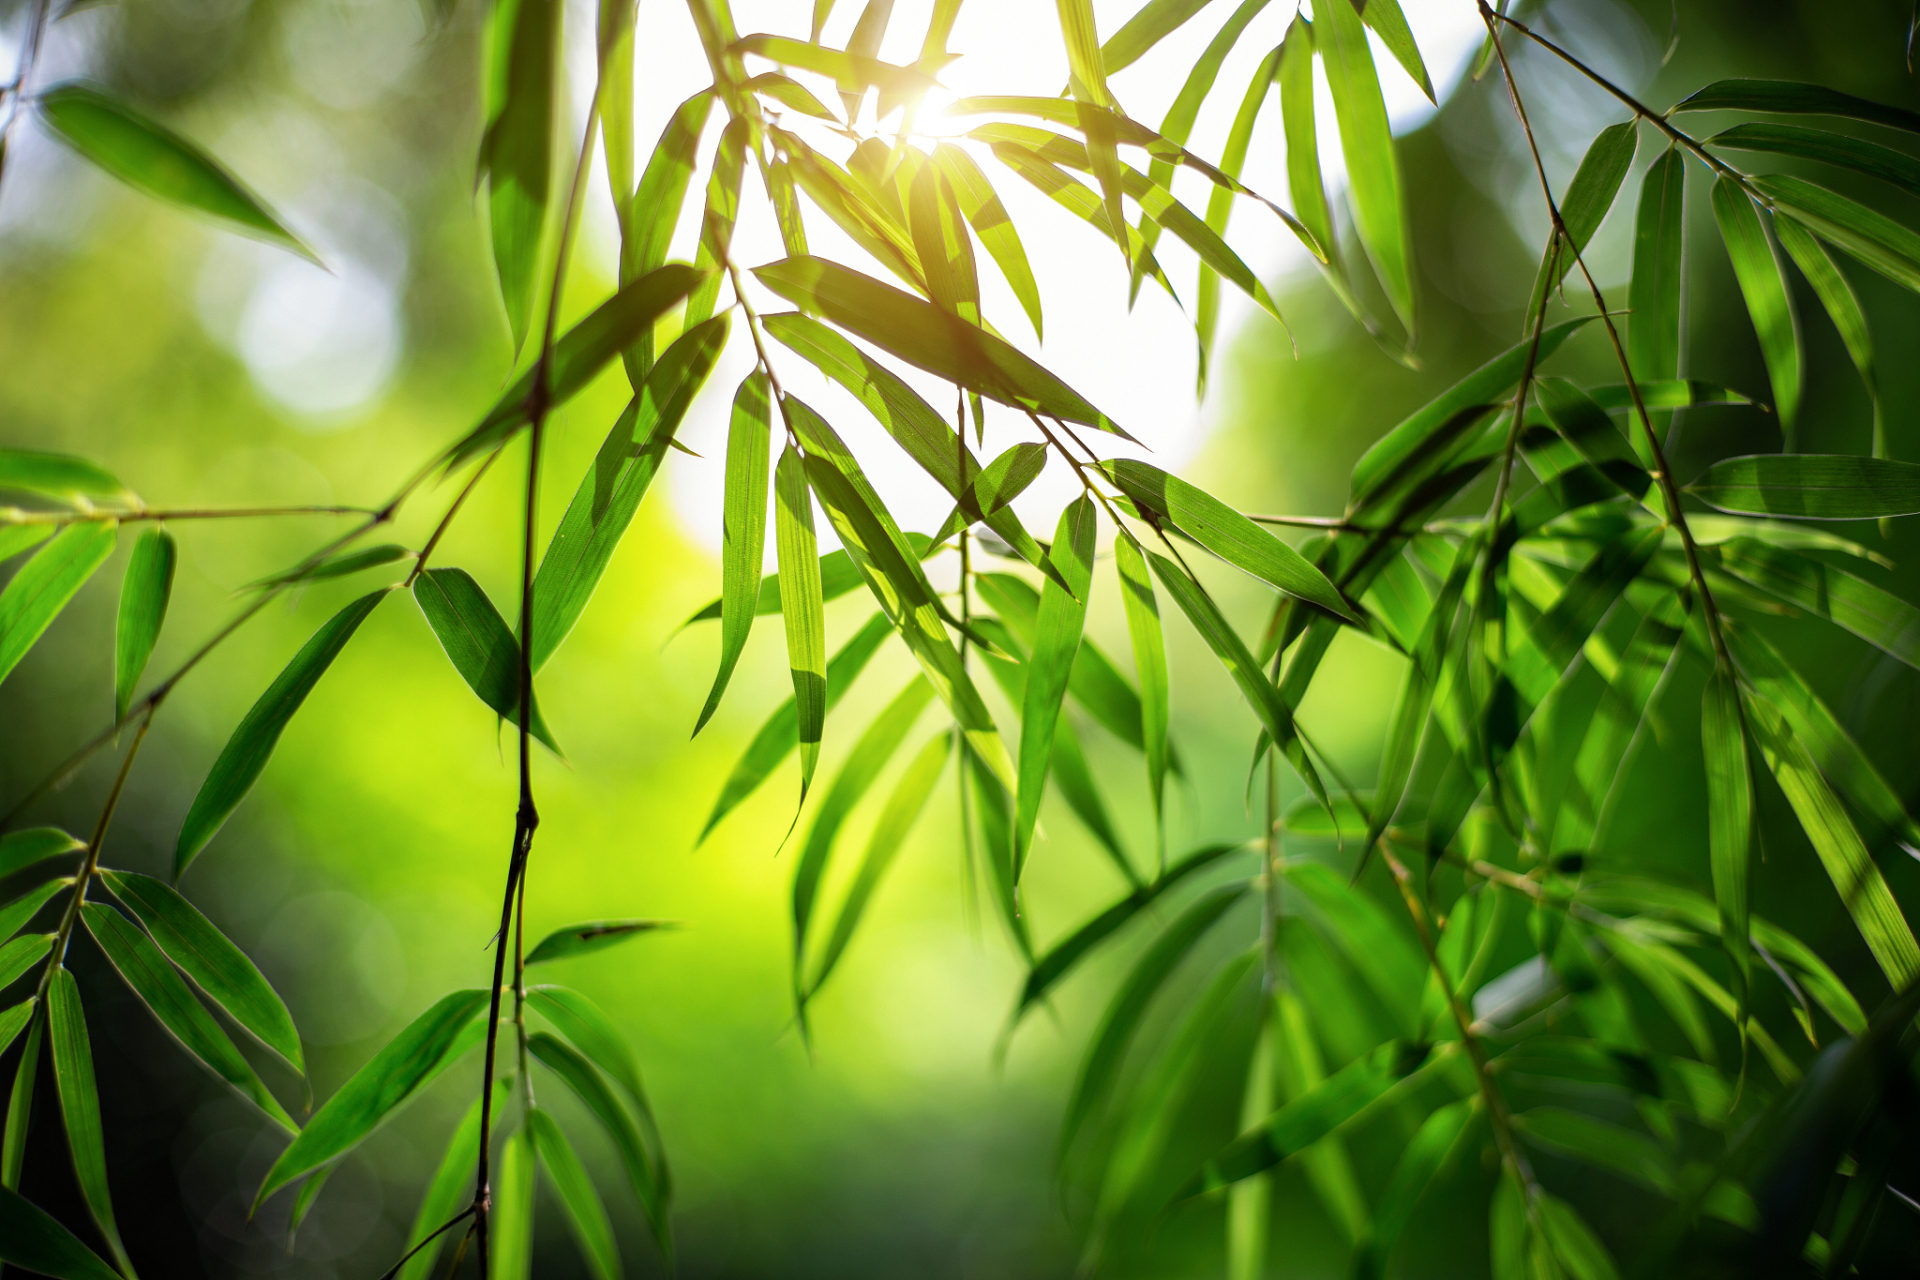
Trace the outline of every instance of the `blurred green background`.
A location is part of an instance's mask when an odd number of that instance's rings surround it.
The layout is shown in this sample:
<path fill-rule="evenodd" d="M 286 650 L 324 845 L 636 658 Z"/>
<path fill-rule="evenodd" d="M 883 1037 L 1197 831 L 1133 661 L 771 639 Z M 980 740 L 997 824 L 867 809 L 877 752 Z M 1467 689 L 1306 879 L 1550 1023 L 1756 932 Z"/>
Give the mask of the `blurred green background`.
<path fill-rule="evenodd" d="M 681 928 L 541 975 L 583 989 L 615 1014 L 638 1052 L 676 1171 L 681 1269 L 687 1276 L 1056 1276 L 1073 1270 L 1075 1197 L 1052 1182 L 1053 1137 L 1078 1050 L 1134 940 L 1093 964 L 1015 1038 L 1002 1069 L 991 1054 L 1022 975 L 999 926 L 968 905 L 949 778 L 815 1014 L 812 1057 L 792 1029 L 788 990 L 791 765 L 698 849 L 693 844 L 726 771 L 787 686 L 776 627 L 761 627 L 717 721 L 688 742 L 717 651 L 713 629 L 674 630 L 717 591 L 717 560 L 682 528 L 663 483 L 650 496 L 582 623 L 540 681 L 543 706 L 568 756 L 537 762 L 542 821 L 527 898 L 531 932 L 600 916 L 664 916 Z M 51 62 L 110 84 L 208 145 L 259 188 L 312 220 L 355 264 L 324 297 L 301 295 L 273 257 L 91 174 L 44 137 L 9 159 L 0 220 L 0 444 L 75 452 L 103 462 L 155 505 L 376 502 L 490 404 L 510 359 L 470 183 L 477 132 L 477 12 L 469 2 L 442 21 L 402 0 L 126 0 L 64 18 Z M 404 1022 L 450 987 L 483 985 L 513 816 L 513 747 L 447 664 L 410 600 L 395 597 L 376 613 L 286 734 L 266 778 L 185 879 L 184 890 L 253 954 L 293 1007 L 322 1099 Z M 1310 277 L 1281 281 L 1299 355 L 1271 322 L 1249 321 L 1228 337 L 1213 389 L 1218 427 L 1188 473 L 1245 510 L 1337 513 L 1353 458 L 1404 413 L 1515 338 L 1545 221 L 1498 85 L 1465 85 L 1402 147 L 1424 280 L 1420 371 L 1390 362 Z M 288 1255 L 285 1196 L 249 1224 L 245 1204 L 280 1144 L 256 1115 L 190 1066 L 84 941 L 73 959 L 87 993 L 122 1230 L 145 1275 L 378 1275 L 397 1255 L 424 1180 L 471 1092 L 478 1061 L 459 1067 L 338 1171 Z M 1908 4 L 1682 3 L 1676 53 L 1662 66 L 1671 13 L 1663 1 L 1555 0 L 1544 18 L 1658 106 L 1726 73 L 1815 79 L 1883 101 L 1920 102 L 1903 63 Z M 232 726 L 317 623 L 369 583 L 323 584 L 267 611 L 186 684 L 156 724 L 106 849 L 108 864 L 163 874 L 186 806 Z M 0 690 L 0 782 L 9 803 L 110 715 L 112 616 L 123 549 Z M 1253 720 L 1190 632 L 1172 625 L 1176 730 L 1190 778 L 1175 804 L 1173 849 L 1254 833 L 1241 793 Z M 337 521 L 180 522 L 181 572 L 153 671 L 170 670 L 234 607 L 235 589 L 308 553 Z M 1916 784 L 1914 674 L 1828 628 L 1784 618 L 1773 629 L 1904 791 Z M 1368 780 L 1400 667 L 1385 651 L 1345 638 L 1301 716 L 1358 782 Z M 1695 202 L 1689 373 L 1759 394 L 1765 376 L 1702 199 Z M 1705 866 L 1692 745 L 1664 738 L 1607 855 Z M 1037 937 L 1054 939 L 1123 888 L 1065 811 L 1049 801 L 1027 899 Z M 1850 271 L 1877 330 L 1894 457 L 1920 457 L 1917 302 L 1863 271 Z M 1755 902 L 1871 983 L 1841 911 L 1783 870 L 1810 858 L 1790 818 L 1770 822 Z M 1826 321 L 1803 305 L 1809 364 L 1802 448 L 1864 452 L 1869 408 Z M 519 459 L 484 484 L 440 554 L 507 600 L 517 575 Z M 1539 94 L 1554 177 L 1564 182 L 1591 133 L 1622 115 L 1536 58 L 1519 58 L 1522 81 Z M 563 410 L 554 427 L 542 510 L 553 520 L 622 399 L 611 378 Z M 1181 1208 L 1118 1270 L 1168 1276 L 1217 1272 L 1220 1208 Z M 1775 424 L 1759 409 L 1716 409 L 1685 420 L 1675 466 L 1687 478 L 1713 457 L 1778 448 Z M 1283 1175 L 1274 1235 L 1288 1274 L 1337 1274 L 1335 1240 L 1300 1183 Z M 82 1221 L 44 1080 L 24 1191 L 69 1221 Z M 912 665 L 889 647 L 830 720 L 823 779 Z M 1085 735 L 1138 858 L 1151 855 L 1137 759 L 1090 729 Z M 111 779 L 98 762 L 31 815 L 86 831 Z M 1415 1228 L 1436 1241 L 1464 1232 L 1433 1275 L 1484 1270 L 1478 1227 L 1430 1204 Z M 1632 180 L 1594 250 L 1604 285 L 1625 282 Z M 554 1204 L 543 1204 L 538 1276 L 583 1275 Z M 630 1270 L 659 1271 L 630 1198 L 609 1195 Z M 1091 634 L 1125 665 L 1125 632 L 1112 596 L 1096 600 Z M 393 533 L 417 547 L 446 494 L 429 490 Z M 1612 382 L 1600 342 L 1586 338 L 1562 362 L 1577 375 Z M 1257 591 L 1218 579 L 1244 630 L 1261 616 Z M 1240 1082 L 1223 1064 L 1212 1127 L 1231 1126 Z M 832 642 L 872 610 L 853 597 L 829 609 Z M 1375 1187 L 1393 1151 L 1360 1144 L 1362 1180 Z M 686 22 L 677 6 L 647 3 L 640 22 Z M 1913 534 L 1898 528 L 1886 553 L 1909 565 Z M 1050 6 L 1035 6 L 1033 39 L 1052 38 Z M 581 1139 L 613 1187 L 611 1153 Z M 578 306 L 607 285 L 579 275 Z"/>

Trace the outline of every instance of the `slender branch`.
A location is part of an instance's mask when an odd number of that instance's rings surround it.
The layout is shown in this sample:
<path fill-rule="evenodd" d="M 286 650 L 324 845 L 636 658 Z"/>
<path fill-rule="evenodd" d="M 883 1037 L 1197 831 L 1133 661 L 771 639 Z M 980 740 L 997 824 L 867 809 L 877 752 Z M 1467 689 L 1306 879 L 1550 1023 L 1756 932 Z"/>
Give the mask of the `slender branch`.
<path fill-rule="evenodd" d="M 97 820 L 81 867 L 75 878 L 72 892 L 62 917 L 36 994 L 44 1001 L 52 972 L 61 967 L 91 879 L 97 869 L 102 846 L 135 760 L 151 726 L 153 715 L 149 711 L 129 748 Z"/>
<path fill-rule="evenodd" d="M 159 509 L 142 507 L 132 511 L 95 510 L 85 511 L 43 511 L 10 507 L 0 508 L 0 525 L 61 525 L 104 522 L 125 523 L 316 515 L 374 515 L 374 509 L 356 506 L 334 505 L 309 505 L 305 506 Z"/>
<path fill-rule="evenodd" d="M 409 589 L 425 569 L 429 559 L 448 530 L 467 499 L 504 449 L 504 443 L 492 450 L 470 477 L 447 510 L 420 551 L 403 585 Z"/>
<path fill-rule="evenodd" d="M 475 1212 L 470 1205 L 458 1213 L 412 1247 L 385 1273 L 381 1276 L 379 1280 L 393 1280 L 408 1261 L 450 1229 L 469 1218 Z"/>

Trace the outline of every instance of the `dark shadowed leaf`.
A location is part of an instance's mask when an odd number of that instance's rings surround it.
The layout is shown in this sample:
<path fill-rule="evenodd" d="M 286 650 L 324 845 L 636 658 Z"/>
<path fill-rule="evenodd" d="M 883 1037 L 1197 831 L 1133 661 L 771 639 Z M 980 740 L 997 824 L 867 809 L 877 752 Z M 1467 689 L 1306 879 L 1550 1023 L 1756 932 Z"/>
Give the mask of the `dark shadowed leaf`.
<path fill-rule="evenodd" d="M 0 1188 L 0 1260 L 34 1273 L 62 1280 L 121 1280 L 117 1272 L 53 1218 L 12 1190 Z"/>
<path fill-rule="evenodd" d="M 119 1236 L 109 1188 L 109 1172 L 89 1036 L 77 983 L 70 970 L 56 967 L 48 985 L 49 1041 L 60 1108 L 75 1177 L 93 1221 L 106 1240 L 123 1277 L 135 1275 Z"/>
<path fill-rule="evenodd" d="M 1748 930 L 1748 887 L 1753 805 L 1752 782 L 1737 688 L 1732 673 L 1717 669 L 1707 685 L 1702 715 L 1703 755 L 1706 764 L 1710 869 L 1719 913 L 1721 937 L 1744 988 L 1749 967 Z"/>
<path fill-rule="evenodd" d="M 5 877 L 50 858 L 82 850 L 87 846 L 84 842 L 55 827 L 36 827 L 10 832 L 0 837 L 0 877 Z"/>
<path fill-rule="evenodd" d="M 516 727 L 520 722 L 520 650 L 512 631 L 481 587 L 465 570 L 454 568 L 428 569 L 414 580 L 414 597 L 454 667 L 483 703 Z M 533 702 L 532 735 L 558 754 L 558 749 L 541 715 L 537 700 Z"/>
<path fill-rule="evenodd" d="M 1687 491 L 1722 511 L 1826 520 L 1863 519 L 1920 514 L 1920 464 L 1848 455 L 1753 455 L 1718 462 L 1687 487 Z"/>
<path fill-rule="evenodd" d="M 1789 434 L 1796 418 L 1801 386 L 1799 335 L 1783 272 L 1751 198 L 1735 180 L 1722 176 L 1712 189 L 1712 204 L 1719 229 L 1767 365 L 1777 414 Z"/>
<path fill-rule="evenodd" d="M 1920 114 L 1815 85 L 1788 81 L 1752 79 L 1725 79 L 1709 85 L 1676 104 L 1668 114 L 1707 110 L 1786 114 L 1830 115 L 1862 120 L 1920 133 Z"/>
<path fill-rule="evenodd" d="M 1679 371 L 1681 303 L 1684 248 L 1685 159 L 1679 150 L 1671 148 L 1650 165 L 1643 180 L 1636 216 L 1633 265 L 1628 294 L 1630 310 L 1627 339 L 1630 364 L 1637 380 L 1673 379 Z"/>
<path fill-rule="evenodd" d="M 558 1125 L 546 1110 L 536 1107 L 527 1112 L 527 1125 L 539 1160 L 554 1184 L 583 1257 L 597 1280 L 613 1280 L 621 1274 L 620 1256 L 609 1218 L 584 1164 Z"/>
<path fill-rule="evenodd" d="M 475 1172 L 482 1102 L 477 1096 L 452 1134 L 441 1161 L 422 1198 L 406 1243 L 409 1249 L 420 1246 L 430 1234 L 454 1217 L 471 1199 L 471 1187 Z M 394 1280 L 429 1280 L 442 1249 L 450 1243 L 445 1232 L 406 1261 Z M 494 1115 L 500 1115 L 510 1098 L 510 1081 L 495 1081 L 493 1103 Z"/>
<path fill-rule="evenodd" d="M 1920 609 L 1855 576 L 1811 558 L 1748 538 L 1733 538 L 1720 551 L 1721 565 L 1737 576 L 1790 603 L 1831 620 L 1908 665 L 1920 667 Z"/>

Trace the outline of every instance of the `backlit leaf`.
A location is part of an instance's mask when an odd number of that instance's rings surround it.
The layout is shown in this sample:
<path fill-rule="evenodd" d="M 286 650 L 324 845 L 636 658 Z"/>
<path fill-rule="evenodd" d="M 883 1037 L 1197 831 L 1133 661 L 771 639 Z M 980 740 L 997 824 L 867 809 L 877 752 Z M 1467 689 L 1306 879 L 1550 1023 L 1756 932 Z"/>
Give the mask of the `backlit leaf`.
<path fill-rule="evenodd" d="M 527 1113 L 527 1126 L 540 1161 L 555 1186 L 582 1254 L 597 1280 L 612 1280 L 621 1274 L 620 1257 L 609 1218 L 587 1170 L 558 1125 L 547 1111 L 536 1106 Z"/>
<path fill-rule="evenodd" d="M 1164 639 L 1157 600 L 1143 553 L 1137 542 L 1123 531 L 1115 540 L 1114 556 L 1140 690 L 1143 742 L 1161 860 L 1164 870 L 1164 795 L 1168 758 L 1169 686 Z"/>
<path fill-rule="evenodd" d="M 112 522 L 85 522 L 64 527 L 47 542 L 15 573 L 0 594 L 0 681 L 4 681 L 69 601 L 114 550 L 118 530 Z"/>
<path fill-rule="evenodd" d="M 421 610 L 456 670 L 482 702 L 511 724 L 519 726 L 521 705 L 520 650 L 513 633 L 478 583 L 462 568 L 428 569 L 415 579 L 413 593 Z M 558 754 L 558 749 L 534 699 L 531 733 Z"/>
<path fill-rule="evenodd" d="M 1530 335 L 1534 318 L 1538 315 L 1545 294 L 1559 286 L 1584 251 L 1611 208 L 1634 157 L 1638 137 L 1637 120 L 1629 120 L 1603 129 L 1590 145 L 1559 203 L 1561 218 L 1570 245 L 1555 238 L 1543 259 L 1524 315 L 1526 332 Z"/>
<path fill-rule="evenodd" d="M 417 1247 L 470 1201 L 477 1156 L 482 1100 L 476 1097 L 451 1135 L 444 1154 L 422 1198 L 406 1243 L 409 1250 Z M 446 1232 L 411 1256 L 400 1268 L 394 1280 L 429 1280 L 442 1249 L 449 1243 Z M 493 1114 L 501 1114 L 510 1098 L 510 1083 L 504 1079 L 494 1083 Z"/>
<path fill-rule="evenodd" d="M 1719 552 L 1722 565 L 1738 577 L 1812 613 L 1831 620 L 1908 665 L 1920 667 L 1920 609 L 1855 576 L 1811 558 L 1745 538 L 1728 541 Z"/>
<path fill-rule="evenodd" d="M 1715 82 L 1691 95 L 1672 108 L 1668 114 L 1707 110 L 1786 114 L 1832 115 L 1862 120 L 1920 133 L 1920 114 L 1900 108 L 1885 105 L 1819 86 L 1791 81 L 1750 79 L 1728 79 Z"/>
<path fill-rule="evenodd" d="M 1412 247 L 1394 144 L 1384 103 L 1361 19 L 1351 5 L 1327 4 L 1315 10 L 1315 39 L 1331 92 L 1348 171 L 1356 227 L 1397 315 L 1411 333 L 1414 323 Z"/>
<path fill-rule="evenodd" d="M 1863 205 L 1801 179 L 1785 175 L 1766 175 L 1752 180 L 1757 189 L 1774 202 L 1777 212 L 1802 223 L 1811 231 L 1855 257 L 1864 264 L 1910 290 L 1920 291 L 1920 234 Z"/>
<path fill-rule="evenodd" d="M 765 542 L 770 441 L 772 428 L 768 382 L 763 372 L 757 370 L 741 383 L 733 404 L 727 450 L 723 524 L 722 648 L 719 670 L 693 731 L 697 735 L 716 709 L 749 635 L 758 601 Z"/>
<path fill-rule="evenodd" d="M 1149 0 L 1100 46 L 1100 57 L 1106 74 L 1111 75 L 1136 61 L 1204 8 L 1210 0 Z"/>
<path fill-rule="evenodd" d="M 1784 155 L 1838 166 L 1876 177 L 1913 194 L 1920 194 L 1920 162 L 1909 155 L 1867 140 L 1823 130 L 1794 125 L 1749 123 L 1721 132 L 1706 140 L 1712 146 Z"/>
<path fill-rule="evenodd" d="M 1679 150 L 1671 147 L 1650 165 L 1643 180 L 1636 215 L 1632 273 L 1628 290 L 1629 316 L 1627 338 L 1628 357 L 1636 380 L 1664 380 L 1678 376 L 1681 344 L 1681 302 L 1684 265 L 1685 159 Z M 1654 423 L 1655 429 L 1664 429 L 1664 417 Z M 1636 449 L 1644 448 L 1636 435 Z"/>
<path fill-rule="evenodd" d="M 1713 187 L 1712 202 L 1716 219 L 1767 365 L 1777 413 L 1786 432 L 1791 433 L 1797 412 L 1801 386 L 1799 336 L 1782 269 L 1751 199 L 1735 181 L 1722 176 Z"/>
<path fill-rule="evenodd" d="M 967 153 L 951 143 L 940 143 L 930 157 L 951 186 L 960 209 L 995 262 L 1032 323 L 1037 338 L 1042 335 L 1041 299 L 1017 229 L 985 175 Z"/>
<path fill-rule="evenodd" d="M 1084 494 L 1062 512 L 1050 555 L 1068 586 L 1050 580 L 1043 585 L 1033 652 L 1026 668 L 1019 750 L 1019 771 L 1014 832 L 1014 875 L 1017 883 L 1030 852 L 1039 806 L 1053 751 L 1053 735 L 1086 618 L 1097 518 L 1092 499 Z"/>
<path fill-rule="evenodd" d="M 1718 669 L 1708 683 L 1702 714 L 1703 755 L 1706 767 L 1709 835 L 1709 861 L 1720 918 L 1720 935 L 1744 987 L 1749 968 L 1748 933 L 1748 885 L 1753 803 L 1752 783 L 1743 721 L 1734 677 Z"/>
<path fill-rule="evenodd" d="M 776 475 L 776 534 L 783 613 L 801 759 L 801 796 L 803 801 L 817 763 L 822 740 L 828 690 L 821 577 L 811 493 L 802 456 L 790 442 L 783 451 Z"/>
<path fill-rule="evenodd" d="M 86 843 L 55 827 L 36 827 L 9 832 L 0 837 L 0 877 L 8 876 L 44 860 L 85 849 Z"/>
<path fill-rule="evenodd" d="M 639 919 L 587 921 L 551 932 L 526 954 L 525 963 L 530 964 L 594 953 L 633 939 L 645 933 L 671 927 L 667 921 Z"/>
<path fill-rule="evenodd" d="M 535 1158 L 526 1128 L 519 1127 L 508 1133 L 500 1150 L 491 1185 L 489 1280 L 531 1280 L 531 1261 L 534 1237 L 535 1193 Z"/>
<path fill-rule="evenodd" d="M 490 24 L 498 99 L 481 144 L 481 161 L 488 180 L 492 251 L 515 349 L 521 347 L 532 323 L 550 194 L 562 5 L 555 0 L 515 0 L 498 6 Z"/>
<path fill-rule="evenodd" d="M 77 982 L 69 970 L 57 966 L 48 985 L 49 1040 L 59 1103 L 74 1174 L 92 1219 L 106 1240 L 122 1276 L 135 1276 L 118 1232 L 109 1186 L 109 1174 L 90 1042 Z"/>
<path fill-rule="evenodd" d="M 671 1189 L 664 1162 L 656 1164 L 632 1115 L 581 1053 L 547 1032 L 535 1032 L 529 1039 L 528 1048 L 541 1063 L 555 1072 L 587 1107 L 611 1139 L 631 1185 L 644 1210 L 664 1256 L 671 1261 L 672 1251 L 669 1212 Z"/>

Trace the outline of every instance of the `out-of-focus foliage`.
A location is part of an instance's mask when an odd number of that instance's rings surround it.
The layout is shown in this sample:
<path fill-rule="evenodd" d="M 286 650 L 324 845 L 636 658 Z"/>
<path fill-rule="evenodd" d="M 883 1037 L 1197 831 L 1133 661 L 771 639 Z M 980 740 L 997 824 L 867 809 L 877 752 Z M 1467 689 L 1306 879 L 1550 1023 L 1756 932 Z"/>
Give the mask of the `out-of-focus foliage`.
<path fill-rule="evenodd" d="M 1906 733 L 1920 623 L 1899 566 L 1919 499 L 1907 364 L 1920 266 L 1905 6 L 1650 6 L 1568 0 L 1480 9 L 1480 53 L 1444 68 L 1395 0 L 1043 6 L 1017 28 L 967 25 L 979 6 L 477 3 L 129 3 L 16 6 L 0 192 L 9 372 L 0 383 L 0 704 L 8 812 L 0 828 L 1 1261 L 50 1275 L 659 1271 L 1579 1276 L 1898 1273 L 1920 1237 L 1914 1120 L 1916 768 Z M 1137 409 L 1025 340 L 1064 326 L 1036 217 L 1104 238 L 1106 273 L 1190 305 L 1201 384 L 1230 403 L 1227 431 L 1184 477 L 1140 457 Z M 701 465 L 718 472 L 719 573 L 661 511 L 661 478 Z M 1052 76 L 948 101 L 955 55 L 1045 41 Z M 664 110 L 649 65 L 680 28 L 711 86 Z M 1271 219 L 1318 277 L 1269 282 L 1248 219 Z M 1396 76 L 1438 107 L 1429 125 L 1393 136 Z M 1129 111 L 1153 67 L 1184 82 L 1163 114 Z M 1223 279 L 1253 319 L 1228 347 Z"/>

